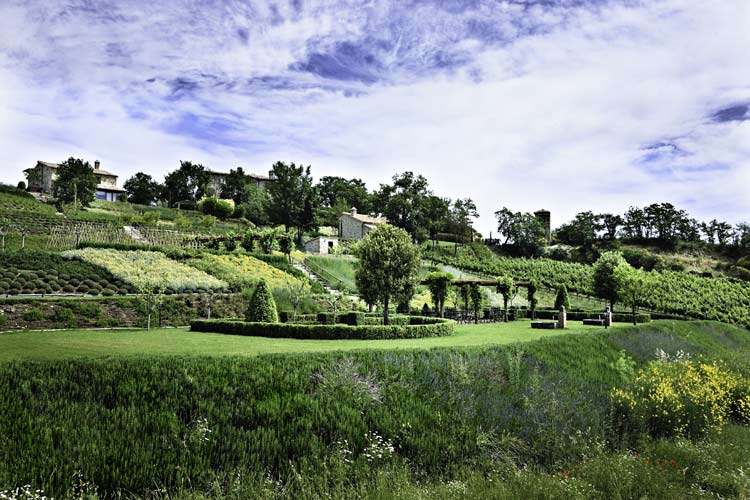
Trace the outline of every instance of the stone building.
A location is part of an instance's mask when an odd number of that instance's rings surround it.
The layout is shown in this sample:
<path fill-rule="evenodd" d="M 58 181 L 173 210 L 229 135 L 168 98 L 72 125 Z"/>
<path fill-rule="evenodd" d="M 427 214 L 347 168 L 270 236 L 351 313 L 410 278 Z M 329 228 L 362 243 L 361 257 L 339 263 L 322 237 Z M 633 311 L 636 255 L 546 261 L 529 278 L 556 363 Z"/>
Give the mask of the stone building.
<path fill-rule="evenodd" d="M 53 184 L 57 176 L 57 170 L 60 165 L 56 163 L 38 161 L 35 166 L 24 171 L 28 180 L 27 185 L 29 191 L 45 194 L 51 194 Z M 96 177 L 97 186 L 95 195 L 97 200 L 110 201 L 117 201 L 119 196 L 127 192 L 117 186 L 118 175 L 101 168 L 100 160 L 94 161 L 94 174 Z"/>
<path fill-rule="evenodd" d="M 377 225 L 387 223 L 387 219 L 383 217 L 361 214 L 357 214 L 357 209 L 353 207 L 350 212 L 343 212 L 339 218 L 339 238 L 346 240 L 360 240 L 370 231 L 374 229 Z"/>
<path fill-rule="evenodd" d="M 545 232 L 545 237 L 548 244 L 551 240 L 551 215 L 550 211 L 543 209 L 534 212 L 534 215 L 541 224 Z"/>
<path fill-rule="evenodd" d="M 230 174 L 223 172 L 208 170 L 207 171 L 210 176 L 209 188 L 217 195 L 219 195 L 224 184 L 226 176 Z M 272 182 L 274 179 L 272 172 L 269 172 L 269 176 L 265 176 L 251 173 L 245 175 L 250 179 L 248 180 L 255 182 L 260 187 L 264 188 L 268 182 Z"/>
<path fill-rule="evenodd" d="M 333 236 L 318 236 L 307 241 L 304 245 L 305 251 L 309 253 L 326 254 L 333 253 L 334 249 L 338 247 L 339 241 L 337 237 Z"/>

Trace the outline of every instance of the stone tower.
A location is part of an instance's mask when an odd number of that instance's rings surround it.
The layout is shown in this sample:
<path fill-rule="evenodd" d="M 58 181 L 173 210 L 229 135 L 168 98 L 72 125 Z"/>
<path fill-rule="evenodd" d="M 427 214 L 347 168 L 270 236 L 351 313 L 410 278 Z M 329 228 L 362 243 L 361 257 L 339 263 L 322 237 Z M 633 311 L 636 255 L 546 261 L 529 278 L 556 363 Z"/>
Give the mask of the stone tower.
<path fill-rule="evenodd" d="M 544 229 L 545 233 L 546 241 L 548 244 L 551 240 L 551 215 L 550 211 L 543 209 L 534 212 L 534 215 L 541 224 Z"/>

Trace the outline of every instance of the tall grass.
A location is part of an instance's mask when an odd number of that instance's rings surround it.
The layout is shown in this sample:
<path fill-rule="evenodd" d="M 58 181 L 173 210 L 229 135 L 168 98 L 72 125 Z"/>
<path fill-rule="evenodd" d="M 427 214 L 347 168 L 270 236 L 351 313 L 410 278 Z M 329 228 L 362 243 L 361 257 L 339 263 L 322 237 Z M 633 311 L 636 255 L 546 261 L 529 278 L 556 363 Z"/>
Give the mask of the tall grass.
<path fill-rule="evenodd" d="M 222 497 L 243 486 L 279 495 L 319 496 L 325 494 L 355 495 L 362 484 L 377 490 L 392 480 L 414 493 L 419 482 L 436 483 L 425 490 L 448 496 L 452 484 L 468 495 L 480 492 L 480 479 L 514 477 L 507 487 L 483 485 L 501 497 L 524 491 L 552 491 L 564 496 L 611 496 L 611 492 L 659 493 L 658 485 L 641 485 L 644 478 L 653 482 L 662 473 L 622 449 L 609 416 L 608 392 L 623 381 L 620 357 L 628 356 L 641 363 L 654 358 L 657 347 L 669 350 L 678 348 L 747 372 L 750 340 L 746 331 L 720 324 L 676 322 L 587 336 L 564 336 L 527 344 L 477 349 L 448 349 L 261 356 L 253 359 L 165 357 L 8 363 L 0 367 L 0 488 L 30 484 L 56 496 L 72 495 L 72 477 L 82 477 L 106 496 L 121 493 L 145 495 L 160 487 L 169 492 L 203 492 Z M 722 479 L 700 485 L 704 488 L 737 492 L 743 478 Z M 682 494 L 693 487 L 676 473 L 665 482 L 676 481 Z M 608 468 L 628 474 L 628 483 L 618 486 Z M 640 451 L 656 454 L 649 440 Z M 749 460 L 737 455 L 735 469 Z"/>

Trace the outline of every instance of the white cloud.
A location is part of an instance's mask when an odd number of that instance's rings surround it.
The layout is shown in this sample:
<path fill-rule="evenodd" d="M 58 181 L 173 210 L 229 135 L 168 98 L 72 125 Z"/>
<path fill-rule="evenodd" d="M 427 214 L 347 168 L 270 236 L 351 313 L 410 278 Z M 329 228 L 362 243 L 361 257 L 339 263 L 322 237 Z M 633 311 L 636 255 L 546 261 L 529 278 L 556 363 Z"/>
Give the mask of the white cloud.
<path fill-rule="evenodd" d="M 702 218 L 746 219 L 750 204 L 750 122 L 712 123 L 708 116 L 723 106 L 750 101 L 750 66 L 744 63 L 750 47 L 750 9 L 743 0 L 708 1 L 660 0 L 633 7 L 615 4 L 584 8 L 519 10 L 519 6 L 489 1 L 478 11 L 500 38 L 466 32 L 466 13 L 446 13 L 425 4 L 395 19 L 383 1 L 360 8 L 331 2 L 297 12 L 289 6 L 280 8 L 281 23 L 269 22 L 276 14 L 266 5 L 239 8 L 232 3 L 212 14 L 178 5 L 151 4 L 122 14 L 126 20 L 91 23 L 91 14 L 76 10 L 55 21 L 48 8 L 0 7 L 2 26 L 30 13 L 45 21 L 23 20 L 31 29 L 11 31 L 0 39 L 0 144 L 6 160 L 0 180 L 15 182 L 36 159 L 58 160 L 72 154 L 98 159 L 124 177 L 141 170 L 160 176 L 186 158 L 224 169 L 240 164 L 262 173 L 277 159 L 313 164 L 314 175 L 362 176 L 373 187 L 406 169 L 426 175 L 439 195 L 475 198 L 482 214 L 480 229 L 488 233 L 493 227 L 492 212 L 505 205 L 517 210 L 550 209 L 557 224 L 581 210 L 622 211 L 630 205 L 670 200 Z M 331 50 L 337 42 L 363 39 L 366 35 L 393 42 L 384 46 L 382 82 L 372 84 L 328 79 L 289 70 L 289 65 L 306 58 L 310 51 Z M 686 153 L 643 166 L 643 145 L 669 140 Z M 183 99 L 169 100 L 176 77 L 197 83 Z M 197 131 L 175 126 L 188 112 L 202 119 L 205 127 Z M 430 63 L 437 57 L 468 57 L 466 64 L 431 68 Z M 247 84 L 252 77 L 274 77 L 271 82 Z M 212 133 L 210 121 L 232 125 Z M 703 171 L 696 167 L 723 166 Z"/>

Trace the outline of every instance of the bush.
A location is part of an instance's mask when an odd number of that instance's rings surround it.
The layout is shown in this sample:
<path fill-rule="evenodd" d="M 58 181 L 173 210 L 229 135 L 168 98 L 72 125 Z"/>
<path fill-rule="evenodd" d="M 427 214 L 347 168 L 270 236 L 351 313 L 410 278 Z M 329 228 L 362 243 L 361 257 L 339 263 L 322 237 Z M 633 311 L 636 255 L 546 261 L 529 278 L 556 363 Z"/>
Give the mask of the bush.
<path fill-rule="evenodd" d="M 26 321 L 43 321 L 44 317 L 43 311 L 39 308 L 35 307 L 25 312 L 22 317 Z"/>
<path fill-rule="evenodd" d="M 265 280 L 261 279 L 256 286 L 249 303 L 246 313 L 246 320 L 249 322 L 274 323 L 278 322 L 278 316 L 275 302 L 272 294 Z"/>
<path fill-rule="evenodd" d="M 198 201 L 198 209 L 203 213 L 209 216 L 214 216 L 220 219 L 226 219 L 233 215 L 235 208 L 235 204 L 233 200 L 229 199 L 220 199 L 215 196 L 207 196 Z"/>
<path fill-rule="evenodd" d="M 436 318 L 409 317 L 410 321 L 404 325 L 365 325 L 355 326 L 339 324 L 315 324 L 250 322 L 234 320 L 196 320 L 191 323 L 191 330 L 193 331 L 276 338 L 286 338 L 332 340 L 348 339 L 369 340 L 431 337 L 448 336 L 453 334 L 455 321 Z"/>
<path fill-rule="evenodd" d="M 669 437 L 676 436 L 699 437 L 706 435 L 710 430 L 717 428 L 727 421 L 732 407 L 732 395 L 740 381 L 736 376 L 715 365 L 688 361 L 654 361 L 638 372 L 629 386 L 623 389 L 615 389 L 612 394 L 616 410 L 626 425 L 640 431 L 644 431 L 655 437 Z M 744 408 L 745 399 L 741 404 Z"/>
<path fill-rule="evenodd" d="M 569 295 L 568 294 L 567 286 L 564 284 L 558 287 L 554 305 L 555 309 L 558 310 L 563 306 L 567 309 L 570 309 Z"/>

